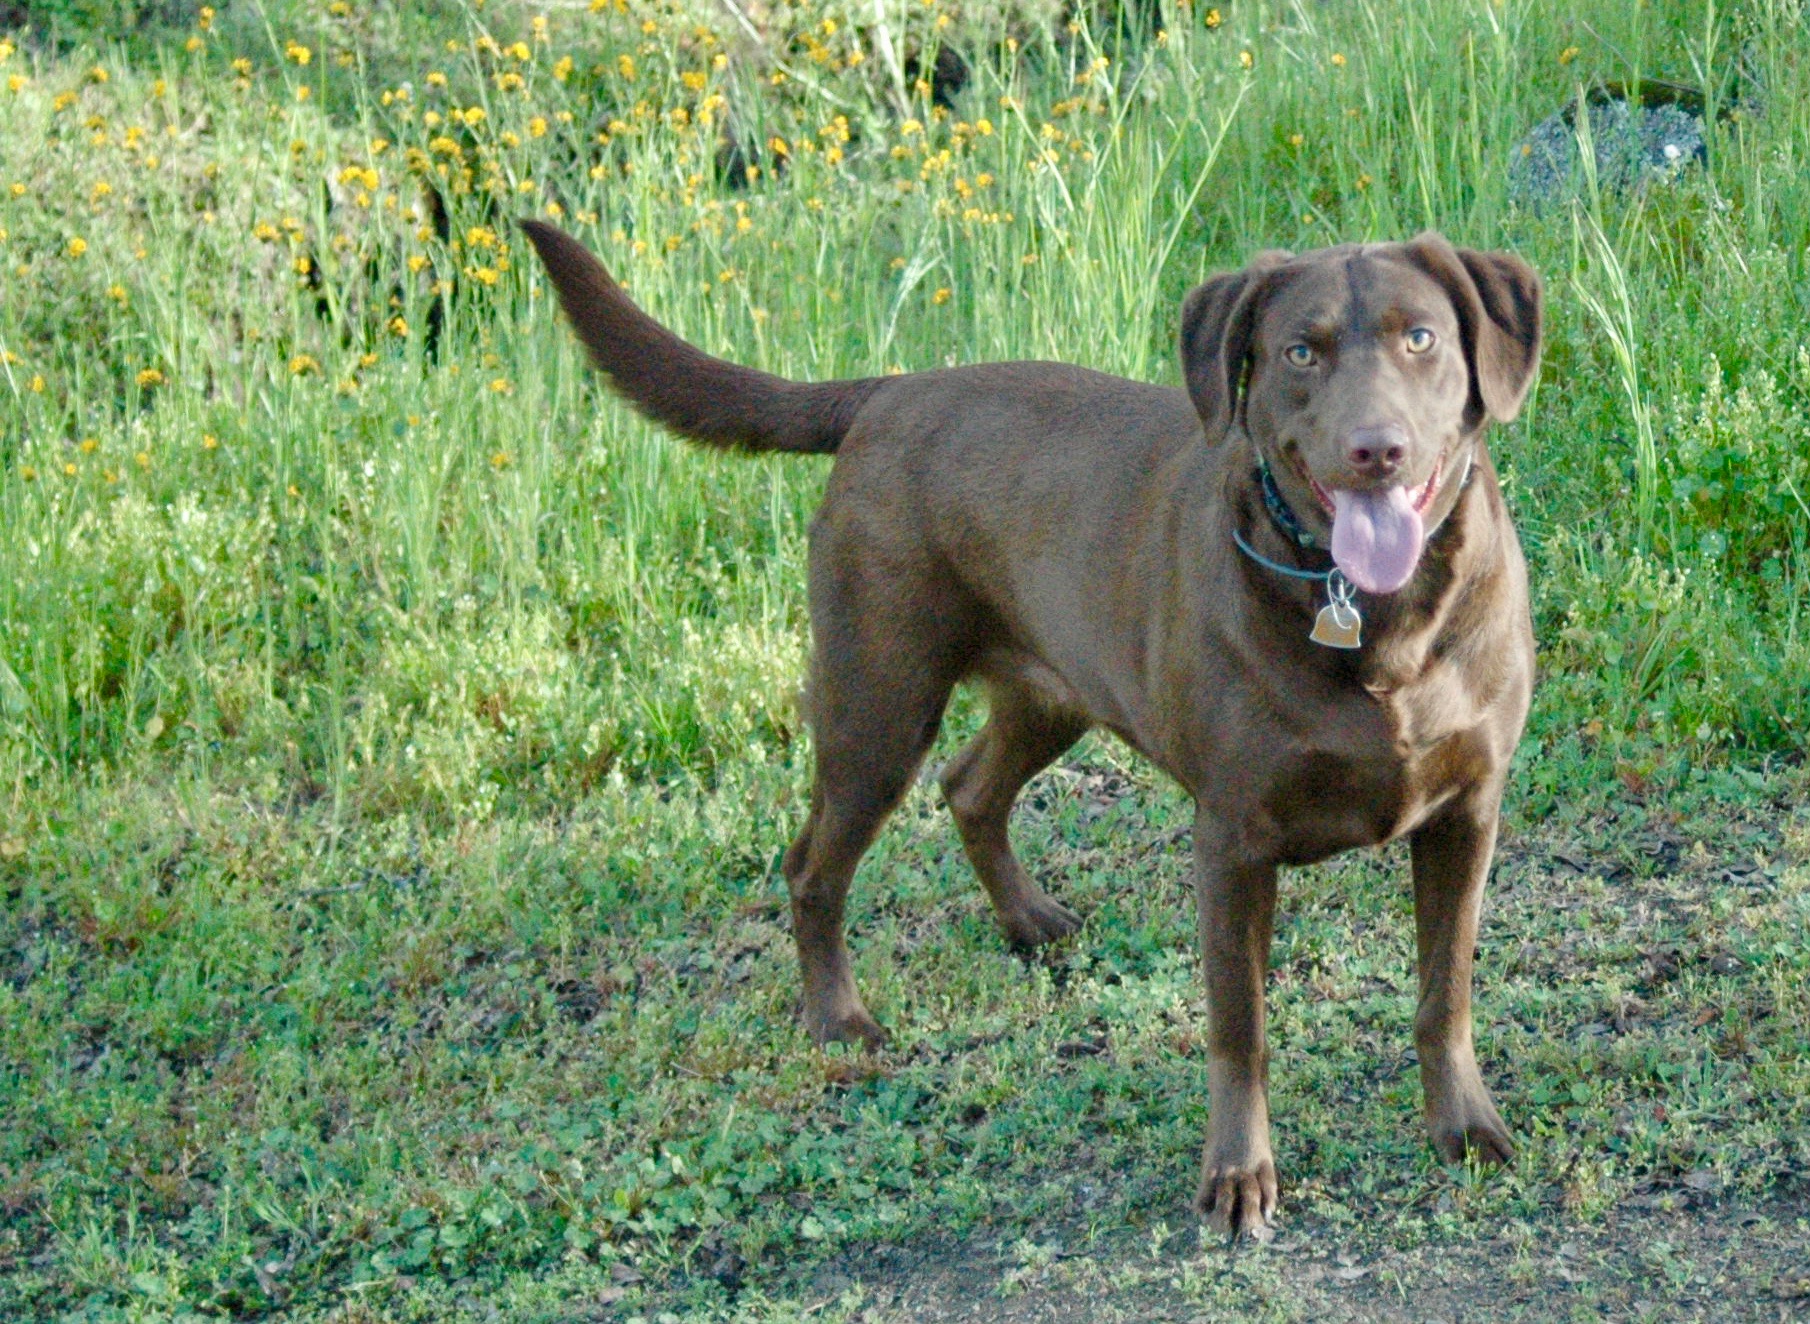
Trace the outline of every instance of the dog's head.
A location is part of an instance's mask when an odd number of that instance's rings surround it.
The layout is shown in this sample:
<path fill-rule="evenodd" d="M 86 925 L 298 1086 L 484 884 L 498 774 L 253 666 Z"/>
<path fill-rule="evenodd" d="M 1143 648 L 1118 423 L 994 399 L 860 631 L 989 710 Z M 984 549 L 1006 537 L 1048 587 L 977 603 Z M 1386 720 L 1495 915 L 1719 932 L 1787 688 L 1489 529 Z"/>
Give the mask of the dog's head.
<path fill-rule="evenodd" d="M 1369 593 L 1393 593 L 1413 577 L 1428 529 L 1438 525 L 1458 499 L 1473 448 L 1488 421 L 1515 417 L 1537 371 L 1541 333 L 1542 283 L 1527 264 L 1511 254 L 1457 249 L 1430 231 L 1407 243 L 1339 247 L 1303 254 L 1263 252 L 1243 271 L 1214 277 L 1193 291 L 1184 305 L 1180 347 L 1187 386 L 1211 440 L 1239 421 L 1300 519 L 1326 542 L 1347 579 Z"/>

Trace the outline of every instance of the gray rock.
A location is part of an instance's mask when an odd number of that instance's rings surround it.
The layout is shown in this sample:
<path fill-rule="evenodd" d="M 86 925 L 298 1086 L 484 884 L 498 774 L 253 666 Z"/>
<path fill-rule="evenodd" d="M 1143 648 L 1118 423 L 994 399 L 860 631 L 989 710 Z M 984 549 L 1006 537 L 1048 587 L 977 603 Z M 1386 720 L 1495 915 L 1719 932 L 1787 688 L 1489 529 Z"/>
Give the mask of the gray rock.
<path fill-rule="evenodd" d="M 1588 191 L 1580 145 L 1580 126 L 1587 132 L 1594 158 L 1597 187 L 1601 193 L 1618 193 L 1652 182 L 1670 182 L 1692 164 L 1702 164 L 1707 157 L 1701 117 L 1677 104 L 1636 105 L 1623 98 L 1597 92 L 1586 97 L 1582 124 L 1575 104 L 1537 124 L 1511 152 L 1508 183 L 1511 200 L 1538 210 Z"/>

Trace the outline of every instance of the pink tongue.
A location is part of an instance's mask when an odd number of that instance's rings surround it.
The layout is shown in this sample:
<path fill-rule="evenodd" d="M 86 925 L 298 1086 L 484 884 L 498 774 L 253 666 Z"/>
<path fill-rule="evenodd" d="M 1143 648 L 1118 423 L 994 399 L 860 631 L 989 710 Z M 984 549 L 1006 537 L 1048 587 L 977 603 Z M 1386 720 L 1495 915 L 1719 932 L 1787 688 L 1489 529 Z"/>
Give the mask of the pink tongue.
<path fill-rule="evenodd" d="M 1395 486 L 1381 491 L 1353 492 L 1334 488 L 1332 494 L 1335 510 L 1331 549 L 1334 561 L 1352 583 L 1365 592 L 1383 594 L 1395 592 L 1411 577 L 1420 557 L 1424 536 L 1423 522 L 1403 487 Z"/>

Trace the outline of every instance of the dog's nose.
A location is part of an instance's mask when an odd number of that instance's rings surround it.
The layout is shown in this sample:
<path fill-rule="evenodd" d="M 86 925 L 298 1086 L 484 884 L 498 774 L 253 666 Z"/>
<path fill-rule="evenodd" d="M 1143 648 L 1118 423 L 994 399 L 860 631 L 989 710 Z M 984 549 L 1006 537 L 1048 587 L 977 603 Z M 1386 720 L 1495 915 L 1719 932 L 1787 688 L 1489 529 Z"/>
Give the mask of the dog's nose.
<path fill-rule="evenodd" d="M 1383 477 L 1392 474 L 1399 468 L 1406 456 L 1407 438 L 1405 428 L 1397 422 L 1356 427 L 1349 435 L 1346 444 L 1346 460 L 1358 474 L 1368 477 Z"/>

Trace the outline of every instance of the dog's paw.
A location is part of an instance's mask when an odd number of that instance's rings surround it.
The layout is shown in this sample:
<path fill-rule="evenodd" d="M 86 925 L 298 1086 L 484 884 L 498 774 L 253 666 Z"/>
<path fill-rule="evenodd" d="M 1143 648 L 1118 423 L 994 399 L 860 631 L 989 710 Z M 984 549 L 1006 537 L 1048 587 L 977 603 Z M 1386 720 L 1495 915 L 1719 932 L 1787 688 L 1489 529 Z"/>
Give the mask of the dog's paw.
<path fill-rule="evenodd" d="M 1515 1156 L 1515 1146 L 1489 1095 L 1479 1087 L 1477 1093 L 1449 1101 L 1445 1106 L 1429 1110 L 1428 1123 L 1431 1142 L 1442 1161 L 1449 1164 L 1464 1163 L 1468 1156 L 1485 1165 L 1508 1165 Z"/>
<path fill-rule="evenodd" d="M 808 1014 L 804 1017 L 807 1030 L 819 1045 L 834 1043 L 857 1043 L 872 1051 L 886 1047 L 887 1034 L 864 1008 L 858 1007 L 835 1014 L 828 1014 L 814 1017 Z"/>
<path fill-rule="evenodd" d="M 1010 914 L 1002 914 L 999 918 L 1009 944 L 1019 951 L 1029 951 L 1073 935 L 1082 927 L 1082 920 L 1080 916 L 1048 895 L 1038 891 Z"/>
<path fill-rule="evenodd" d="M 1444 1163 L 1453 1164 L 1464 1163 L 1469 1155 L 1482 1165 L 1506 1165 L 1512 1162 L 1516 1151 L 1513 1140 L 1499 1120 L 1492 1125 L 1474 1124 L 1461 1128 L 1437 1128 L 1432 1131 L 1432 1144 Z"/>
<path fill-rule="evenodd" d="M 1273 1161 L 1266 1157 L 1252 1162 L 1236 1164 L 1207 1162 L 1193 1207 L 1214 1231 L 1226 1236 L 1262 1238 L 1274 1217 L 1278 1198 L 1278 1179 Z"/>

